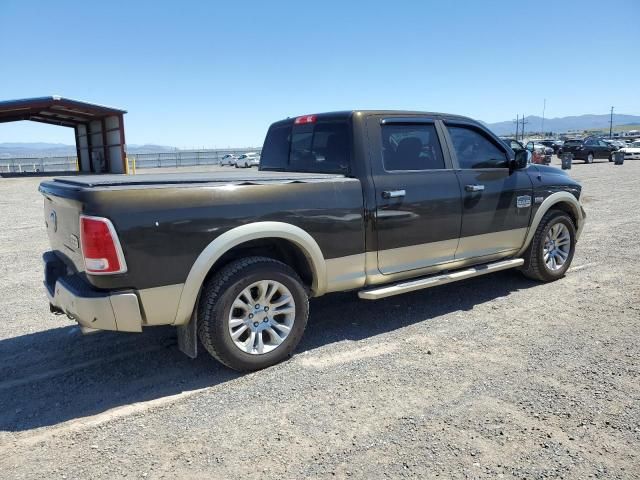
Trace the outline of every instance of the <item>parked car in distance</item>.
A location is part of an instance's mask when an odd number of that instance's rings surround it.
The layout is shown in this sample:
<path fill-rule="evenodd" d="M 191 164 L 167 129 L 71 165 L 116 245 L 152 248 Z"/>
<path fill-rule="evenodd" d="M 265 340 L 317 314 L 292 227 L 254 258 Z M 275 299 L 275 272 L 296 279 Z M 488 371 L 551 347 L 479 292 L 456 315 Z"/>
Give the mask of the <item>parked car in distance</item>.
<path fill-rule="evenodd" d="M 535 140 L 535 143 L 539 143 L 546 146 L 547 147 L 552 148 L 554 154 L 557 154 L 558 152 L 561 148 L 564 142 L 560 140 L 547 139 L 544 139 L 540 140 Z"/>
<path fill-rule="evenodd" d="M 527 164 L 533 163 L 533 156 L 530 152 L 526 150 L 523 144 L 519 141 L 511 138 L 505 137 L 500 137 L 514 152 L 523 151 L 527 152 Z"/>
<path fill-rule="evenodd" d="M 640 141 L 635 141 L 628 145 L 619 149 L 618 151 L 624 153 L 624 160 L 640 160 Z"/>
<path fill-rule="evenodd" d="M 605 142 L 615 147 L 620 148 L 627 146 L 627 143 L 621 140 L 604 138 L 606 139 L 601 139 Z"/>
<path fill-rule="evenodd" d="M 512 138 L 508 137 L 499 137 L 515 152 L 521 150 L 525 150 L 525 148 L 521 142 Z"/>
<path fill-rule="evenodd" d="M 249 168 L 253 166 L 260 166 L 260 154 L 256 152 L 251 152 L 244 154 L 240 155 L 235 161 L 235 168 Z"/>
<path fill-rule="evenodd" d="M 611 161 L 613 160 L 612 153 L 618 149 L 618 148 L 606 142 L 602 139 L 595 137 L 588 137 L 583 140 L 566 140 L 561 151 L 564 153 L 572 153 L 574 160 L 583 160 L 585 163 L 590 164 L 597 159 L 607 159 Z"/>
<path fill-rule="evenodd" d="M 560 169 L 527 163 L 527 150 L 512 151 L 480 122 L 457 115 L 400 111 L 344 111 L 289 118 L 273 123 L 266 134 L 259 171 L 246 174 L 237 172 L 80 176 L 44 180 L 39 186 L 44 200 L 44 217 L 51 250 L 44 254 L 44 281 L 51 312 L 70 316 L 86 332 L 101 330 L 136 332 L 158 325 L 177 326 L 178 348 L 194 358 L 200 345 L 223 364 L 242 372 L 264 368 L 291 357 L 303 335 L 309 313 L 309 298 L 336 292 L 356 291 L 362 300 L 371 301 L 516 267 L 529 278 L 544 282 L 558 281 L 569 269 L 586 216 L 581 203 L 582 186 Z M 498 277 L 495 281 L 513 281 L 507 277 Z"/>
<path fill-rule="evenodd" d="M 553 149 L 542 144 L 534 141 L 528 141 L 525 147 L 532 155 L 532 162 L 536 164 L 545 164 L 547 165 L 551 163 L 551 158 L 553 154 Z"/>
<path fill-rule="evenodd" d="M 220 162 L 220 166 L 234 166 L 237 156 L 232 154 L 226 154 L 221 158 Z"/>

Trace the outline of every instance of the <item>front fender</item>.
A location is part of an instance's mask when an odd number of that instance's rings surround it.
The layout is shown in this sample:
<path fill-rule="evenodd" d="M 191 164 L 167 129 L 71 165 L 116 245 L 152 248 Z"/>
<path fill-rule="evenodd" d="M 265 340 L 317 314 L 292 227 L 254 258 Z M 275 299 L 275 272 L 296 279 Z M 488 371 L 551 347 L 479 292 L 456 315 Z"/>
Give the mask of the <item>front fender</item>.
<path fill-rule="evenodd" d="M 551 208 L 560 204 L 568 206 L 571 210 L 577 222 L 576 229 L 576 241 L 580 236 L 586 219 L 586 215 L 581 205 L 572 193 L 564 192 L 556 192 L 547 197 L 538 208 L 533 218 L 523 245 L 517 256 L 522 255 L 526 250 L 530 244 L 541 221 L 544 216 Z"/>

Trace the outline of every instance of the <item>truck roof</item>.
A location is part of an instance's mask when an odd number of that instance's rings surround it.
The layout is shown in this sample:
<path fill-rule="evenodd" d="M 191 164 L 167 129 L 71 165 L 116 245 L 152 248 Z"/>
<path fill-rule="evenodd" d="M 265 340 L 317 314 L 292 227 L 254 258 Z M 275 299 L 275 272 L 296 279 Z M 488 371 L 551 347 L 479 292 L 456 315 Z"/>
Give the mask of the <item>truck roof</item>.
<path fill-rule="evenodd" d="M 401 110 L 346 110 L 344 111 L 340 111 L 313 113 L 305 114 L 308 115 L 314 115 L 320 118 L 345 119 L 350 118 L 355 115 L 371 116 L 380 115 L 400 116 L 404 115 L 411 116 L 422 116 L 437 117 L 445 119 L 451 119 L 468 121 L 477 123 L 477 121 L 471 118 L 459 115 L 444 113 L 423 111 Z M 279 123 L 292 122 L 300 116 L 293 116 L 273 123 Z"/>

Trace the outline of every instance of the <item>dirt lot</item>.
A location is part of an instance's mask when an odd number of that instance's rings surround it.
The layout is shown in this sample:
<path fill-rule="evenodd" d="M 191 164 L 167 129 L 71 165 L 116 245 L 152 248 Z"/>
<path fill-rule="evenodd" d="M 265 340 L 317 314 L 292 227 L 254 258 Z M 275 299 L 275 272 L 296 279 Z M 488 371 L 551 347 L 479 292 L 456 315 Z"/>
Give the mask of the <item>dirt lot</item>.
<path fill-rule="evenodd" d="M 569 275 L 554 284 L 535 284 L 510 271 L 375 302 L 359 301 L 354 293 L 312 300 L 310 324 L 296 356 L 289 362 L 255 374 L 239 375 L 223 368 L 204 354 L 193 362 L 177 351 L 174 330 L 160 327 L 141 334 L 98 333 L 85 337 L 66 318 L 50 316 L 41 281 L 40 253 L 47 248 L 37 178 L 0 179 L 0 290 L 3 294 L 0 315 L 0 469 L 2 478 L 373 478 L 549 478 L 640 478 L 640 195 L 640 162 L 628 162 L 620 167 L 605 162 L 591 165 L 575 164 L 570 174 L 584 183 L 588 221 Z"/>

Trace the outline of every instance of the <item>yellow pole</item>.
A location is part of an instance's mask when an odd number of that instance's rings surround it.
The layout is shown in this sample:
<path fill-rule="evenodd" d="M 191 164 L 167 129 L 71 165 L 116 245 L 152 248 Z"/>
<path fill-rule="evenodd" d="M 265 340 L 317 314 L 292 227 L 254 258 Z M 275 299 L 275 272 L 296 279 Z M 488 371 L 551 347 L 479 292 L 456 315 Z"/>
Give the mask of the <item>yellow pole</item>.
<path fill-rule="evenodd" d="M 80 170 L 79 165 L 79 161 L 77 156 L 76 159 L 76 171 L 79 172 Z"/>
<path fill-rule="evenodd" d="M 132 162 L 133 169 L 133 173 L 135 176 L 136 172 L 136 156 L 134 156 L 133 159 L 133 164 Z"/>

